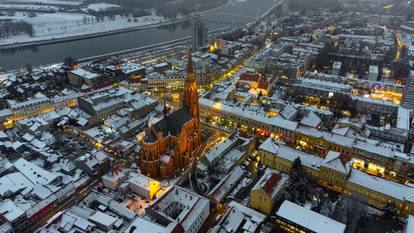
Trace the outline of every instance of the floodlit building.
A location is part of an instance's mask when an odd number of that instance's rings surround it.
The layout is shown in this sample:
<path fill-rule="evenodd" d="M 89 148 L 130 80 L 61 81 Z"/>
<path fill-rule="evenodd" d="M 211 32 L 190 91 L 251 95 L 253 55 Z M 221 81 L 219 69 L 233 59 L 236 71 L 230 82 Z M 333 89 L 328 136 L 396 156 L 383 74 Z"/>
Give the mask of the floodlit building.
<path fill-rule="evenodd" d="M 152 200 L 160 189 L 161 187 L 159 182 L 155 180 L 141 174 L 138 174 L 138 175 L 128 180 L 128 185 L 130 190 L 135 193 L 150 200 Z"/>
<path fill-rule="evenodd" d="M 200 130 L 199 109 L 197 88 L 196 81 L 196 77 L 193 71 L 192 59 L 190 54 L 188 61 L 188 73 L 185 85 L 183 101 L 183 107 L 169 114 L 164 110 L 164 118 L 153 124 L 151 124 L 146 132 L 145 137 L 142 143 L 141 158 L 141 172 L 146 175 L 153 176 L 171 177 L 175 170 L 183 168 L 189 164 L 193 152 L 200 144 Z"/>
<path fill-rule="evenodd" d="M 299 158 L 305 171 L 312 176 L 323 186 L 338 192 L 342 192 L 348 195 L 359 195 L 367 198 L 367 203 L 377 208 L 384 208 L 390 203 L 394 203 L 400 216 L 414 213 L 414 188 L 409 186 L 398 183 L 371 175 L 351 167 L 349 156 L 337 152 L 329 151 L 324 158 L 295 149 L 287 146 L 282 143 L 272 139 L 267 139 L 259 148 L 259 155 L 263 164 L 270 167 L 289 173 L 295 159 Z"/>

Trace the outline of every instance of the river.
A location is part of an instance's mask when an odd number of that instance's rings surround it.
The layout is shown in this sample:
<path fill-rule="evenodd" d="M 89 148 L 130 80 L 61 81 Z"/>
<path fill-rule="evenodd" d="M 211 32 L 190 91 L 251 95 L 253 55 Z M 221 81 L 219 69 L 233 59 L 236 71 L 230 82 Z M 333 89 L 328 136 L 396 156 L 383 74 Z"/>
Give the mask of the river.
<path fill-rule="evenodd" d="M 163 28 L 156 28 L 130 32 L 111 35 L 95 38 L 52 44 L 41 45 L 35 48 L 25 48 L 0 52 L 0 66 L 8 70 L 22 68 L 29 64 L 35 66 L 63 62 L 64 58 L 70 56 L 76 58 L 81 58 L 90 57 L 113 52 L 135 48 L 176 39 L 191 35 L 191 25 L 184 23 L 175 27 Z M 263 14 L 274 5 L 274 0 L 235 0 L 232 4 L 205 16 L 207 28 L 212 30 L 228 26 L 237 27 L 241 24 L 247 23 L 253 21 L 255 16 Z"/>

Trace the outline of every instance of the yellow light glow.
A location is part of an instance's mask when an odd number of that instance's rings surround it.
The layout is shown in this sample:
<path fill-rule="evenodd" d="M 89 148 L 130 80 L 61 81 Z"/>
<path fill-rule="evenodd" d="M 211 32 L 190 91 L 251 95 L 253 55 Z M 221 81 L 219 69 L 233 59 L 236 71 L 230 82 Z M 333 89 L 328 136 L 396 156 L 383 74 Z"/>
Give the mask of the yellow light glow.
<path fill-rule="evenodd" d="M 160 182 L 157 181 L 152 179 L 149 179 L 148 183 L 150 194 L 150 199 L 152 200 L 153 198 L 160 189 L 161 188 L 160 186 Z"/>
<path fill-rule="evenodd" d="M 307 145 L 307 142 L 300 140 L 299 139 L 299 144 L 303 147 L 307 147 L 308 143 Z"/>
<path fill-rule="evenodd" d="M 215 109 L 220 110 L 222 108 L 221 103 L 217 102 L 213 105 L 214 110 Z"/>
<path fill-rule="evenodd" d="M 103 144 L 99 141 L 95 143 L 95 148 L 97 149 L 101 149 L 103 146 Z"/>
<path fill-rule="evenodd" d="M 14 127 L 14 121 L 12 119 L 8 119 L 7 121 L 3 123 L 4 128 L 9 129 Z"/>

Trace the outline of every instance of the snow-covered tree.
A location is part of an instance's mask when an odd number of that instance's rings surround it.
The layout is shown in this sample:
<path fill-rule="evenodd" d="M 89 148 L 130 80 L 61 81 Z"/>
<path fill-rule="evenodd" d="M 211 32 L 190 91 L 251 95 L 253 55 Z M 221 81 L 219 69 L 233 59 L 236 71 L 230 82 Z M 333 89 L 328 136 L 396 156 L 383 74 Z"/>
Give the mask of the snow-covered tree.
<path fill-rule="evenodd" d="M 311 200 L 312 197 L 315 193 L 315 185 L 313 180 L 310 175 L 307 174 L 302 165 L 300 158 L 296 158 L 293 163 L 290 173 L 290 177 L 289 184 L 287 188 L 287 192 L 289 192 L 289 196 L 291 201 L 299 204 L 304 204 L 307 200 Z"/>

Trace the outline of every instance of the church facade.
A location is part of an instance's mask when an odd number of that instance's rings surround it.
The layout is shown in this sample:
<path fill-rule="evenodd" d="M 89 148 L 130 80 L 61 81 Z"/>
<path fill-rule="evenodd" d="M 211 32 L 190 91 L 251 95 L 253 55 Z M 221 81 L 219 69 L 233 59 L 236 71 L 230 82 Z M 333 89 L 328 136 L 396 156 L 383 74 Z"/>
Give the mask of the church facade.
<path fill-rule="evenodd" d="M 154 177 L 169 177 L 173 176 L 175 171 L 187 167 L 191 162 L 193 151 L 198 148 L 201 142 L 200 130 L 199 108 L 196 78 L 193 68 L 191 54 L 188 59 L 188 69 L 186 78 L 182 103 L 182 107 L 169 115 L 165 110 L 163 119 L 150 126 L 146 132 L 145 137 L 142 144 L 140 160 L 140 167 L 142 174 Z"/>

